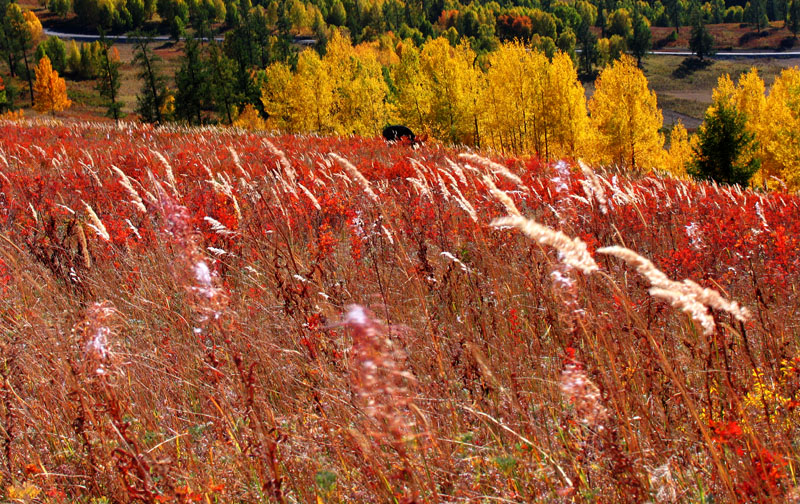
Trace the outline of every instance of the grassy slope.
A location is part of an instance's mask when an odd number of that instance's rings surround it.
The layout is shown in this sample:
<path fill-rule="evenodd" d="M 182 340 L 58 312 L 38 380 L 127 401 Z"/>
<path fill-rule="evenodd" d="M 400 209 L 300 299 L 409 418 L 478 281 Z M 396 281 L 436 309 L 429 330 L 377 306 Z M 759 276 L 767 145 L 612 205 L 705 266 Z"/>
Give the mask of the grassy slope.
<path fill-rule="evenodd" d="M 592 197 L 583 174 L 512 160 L 505 163 L 520 183 L 497 168 L 430 144 L 417 150 L 359 138 L 265 137 L 225 132 L 77 125 L 57 126 L 0 124 L 0 290 L 0 366 L 6 386 L 0 395 L 2 489 L 9 493 L 38 489 L 69 501 L 88 502 L 89 496 L 183 502 L 206 498 L 222 502 L 272 500 L 340 502 L 437 501 L 491 497 L 511 500 L 632 502 L 660 494 L 694 501 L 779 500 L 793 491 L 792 469 L 800 420 L 795 410 L 800 386 L 797 339 L 799 199 L 783 194 L 760 195 L 671 180 L 602 174 Z M 745 324 L 715 309 L 716 333 L 706 335 L 686 314 L 648 295 L 648 283 L 631 268 L 594 250 L 621 243 L 653 260 L 671 279 L 691 278 L 736 299 L 753 312 Z M 589 276 L 563 266 L 555 252 L 509 229 L 493 230 L 488 223 L 506 212 L 486 188 L 484 174 L 509 193 L 523 214 L 585 241 L 601 271 Z M 348 158 L 367 180 L 360 177 L 331 151 Z M 367 306 L 374 313 L 365 320 L 352 304 Z"/>

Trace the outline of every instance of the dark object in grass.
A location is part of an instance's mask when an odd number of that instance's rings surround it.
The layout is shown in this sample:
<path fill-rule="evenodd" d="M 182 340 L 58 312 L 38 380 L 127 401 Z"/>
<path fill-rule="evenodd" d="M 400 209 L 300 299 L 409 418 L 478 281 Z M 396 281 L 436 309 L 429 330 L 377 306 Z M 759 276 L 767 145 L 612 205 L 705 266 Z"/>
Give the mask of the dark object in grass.
<path fill-rule="evenodd" d="M 780 43 L 780 49 L 783 50 L 790 49 L 794 47 L 797 42 L 798 39 L 792 36 L 788 36 L 788 37 L 783 38 Z"/>
<path fill-rule="evenodd" d="M 401 141 L 413 144 L 415 143 L 416 138 L 413 132 L 408 127 L 401 125 L 390 125 L 383 129 L 382 135 L 387 142 L 396 142 Z"/>
<path fill-rule="evenodd" d="M 769 35 L 769 31 L 764 30 L 756 32 L 748 32 L 740 36 L 738 42 L 740 46 L 744 46 L 751 41 L 756 39 L 765 37 Z"/>
<path fill-rule="evenodd" d="M 681 79 L 689 76 L 695 72 L 704 69 L 713 64 L 713 60 L 706 59 L 702 60 L 695 57 L 686 57 L 681 63 L 673 72 L 672 75 L 675 78 Z"/>

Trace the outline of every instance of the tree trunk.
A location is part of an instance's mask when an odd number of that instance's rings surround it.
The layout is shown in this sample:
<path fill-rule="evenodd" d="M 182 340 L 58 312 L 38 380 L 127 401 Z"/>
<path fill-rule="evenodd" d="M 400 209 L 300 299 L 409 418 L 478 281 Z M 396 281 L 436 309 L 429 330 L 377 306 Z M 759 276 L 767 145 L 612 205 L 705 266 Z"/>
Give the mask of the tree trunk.
<path fill-rule="evenodd" d="M 28 62 L 26 51 L 25 52 L 24 48 L 22 52 L 26 70 L 26 76 L 28 81 L 30 94 L 31 106 L 35 105 L 34 104 L 34 98 L 32 82 L 32 78 Z"/>

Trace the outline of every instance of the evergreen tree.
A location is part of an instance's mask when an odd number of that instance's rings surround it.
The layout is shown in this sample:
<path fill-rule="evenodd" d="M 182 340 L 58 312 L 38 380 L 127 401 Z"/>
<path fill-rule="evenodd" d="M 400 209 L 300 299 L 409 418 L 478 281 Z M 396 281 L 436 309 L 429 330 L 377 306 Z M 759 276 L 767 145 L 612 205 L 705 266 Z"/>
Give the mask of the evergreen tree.
<path fill-rule="evenodd" d="M 236 65 L 231 59 L 227 57 L 218 45 L 213 43 L 209 46 L 208 67 L 208 75 L 209 93 L 216 109 L 218 113 L 228 125 L 233 123 L 233 108 L 240 99 L 240 94 L 238 97 L 235 87 L 235 81 Z"/>
<path fill-rule="evenodd" d="M 61 39 L 55 36 L 51 36 L 38 45 L 36 53 L 36 60 L 37 62 L 46 54 L 51 61 L 53 68 L 58 72 L 63 74 L 66 68 L 66 45 Z"/>
<path fill-rule="evenodd" d="M 117 123 L 120 119 L 123 103 L 118 100 L 118 96 L 120 85 L 119 67 L 120 65 L 119 55 L 115 48 L 111 48 L 111 44 L 105 36 L 104 31 L 100 28 L 100 45 L 101 47 L 100 60 L 97 88 L 101 96 L 106 98 L 107 116 L 113 118 Z"/>
<path fill-rule="evenodd" d="M 178 119 L 185 120 L 191 123 L 198 124 L 202 122 L 202 112 L 204 104 L 208 101 L 208 85 L 205 64 L 202 58 L 201 51 L 198 41 L 191 37 L 186 40 L 181 65 L 175 76 L 177 90 L 175 98 L 176 114 Z"/>
<path fill-rule="evenodd" d="M 31 104 L 34 105 L 34 93 L 33 86 L 34 74 L 30 67 L 28 52 L 34 47 L 34 43 L 38 40 L 42 32 L 42 26 L 35 14 L 31 11 L 24 11 L 15 3 L 8 3 L 3 21 L 5 42 L 7 46 L 6 50 L 12 76 L 15 76 L 15 63 L 21 58 L 24 64 L 24 77 L 28 82 Z"/>
<path fill-rule="evenodd" d="M 704 23 L 701 15 L 697 15 L 693 26 L 689 42 L 690 50 L 699 57 L 700 60 L 703 60 L 705 56 L 712 55 L 714 53 L 713 49 L 714 39 Z"/>
<path fill-rule="evenodd" d="M 634 12 L 632 33 L 629 39 L 628 44 L 632 54 L 637 59 L 637 65 L 641 67 L 641 61 L 650 49 L 652 45 L 652 36 L 649 22 L 641 13 L 638 8 Z"/>
<path fill-rule="evenodd" d="M 9 108 L 9 102 L 4 84 L 2 77 L 0 77 L 0 113 L 4 113 L 5 109 Z"/>
<path fill-rule="evenodd" d="M 582 72 L 586 74 L 590 74 L 592 70 L 592 65 L 597 61 L 597 52 L 596 47 L 597 39 L 591 29 L 597 18 L 597 8 L 586 0 L 581 0 L 575 3 L 575 8 L 581 18 L 576 28 L 576 37 L 581 49 L 580 63 Z"/>
<path fill-rule="evenodd" d="M 698 132 L 698 143 L 693 149 L 694 158 L 687 170 L 688 174 L 699 180 L 714 181 L 718 183 L 731 185 L 736 184 L 746 188 L 750 180 L 760 167 L 760 160 L 750 154 L 756 147 L 754 135 L 746 130 L 746 115 L 737 110 L 733 104 L 723 98 L 710 108 Z"/>
<path fill-rule="evenodd" d="M 747 21 L 754 25 L 756 29 L 756 31 L 760 33 L 761 29 L 767 25 L 768 25 L 768 21 L 766 11 L 766 0 L 752 0 L 748 3 L 750 8 L 746 10 Z"/>
<path fill-rule="evenodd" d="M 678 33 L 680 32 L 681 22 L 681 17 L 683 10 L 683 6 L 680 0 L 665 0 L 664 4 L 667 14 L 673 25 Z"/>
<path fill-rule="evenodd" d="M 47 5 L 48 10 L 56 15 L 61 18 L 65 18 L 69 13 L 71 8 L 71 4 L 70 0 L 48 0 Z"/>
<path fill-rule="evenodd" d="M 787 23 L 788 27 L 793 34 L 796 39 L 799 31 L 800 33 L 800 0 L 791 0 L 791 2 L 789 3 L 787 15 L 788 21 Z"/>
<path fill-rule="evenodd" d="M 143 121 L 153 123 L 163 123 L 162 109 L 167 97 L 165 78 L 158 67 L 160 59 L 153 51 L 150 46 L 153 39 L 152 35 L 137 32 L 132 35 L 134 39 L 134 64 L 139 67 L 138 78 L 142 80 L 142 87 L 140 93 L 137 97 L 137 104 L 136 111 Z"/>

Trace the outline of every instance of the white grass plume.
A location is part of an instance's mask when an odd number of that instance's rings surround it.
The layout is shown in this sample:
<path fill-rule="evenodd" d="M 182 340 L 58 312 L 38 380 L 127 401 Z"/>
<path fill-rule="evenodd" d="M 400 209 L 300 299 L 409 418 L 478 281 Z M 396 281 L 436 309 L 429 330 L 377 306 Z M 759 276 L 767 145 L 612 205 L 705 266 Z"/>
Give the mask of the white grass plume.
<path fill-rule="evenodd" d="M 559 259 L 566 264 L 580 270 L 586 274 L 590 274 L 599 269 L 592 256 L 588 251 L 585 243 L 578 238 L 571 238 L 562 232 L 551 229 L 532 220 L 518 215 L 514 215 L 496 219 L 490 224 L 494 227 L 502 227 L 506 226 L 518 228 L 525 235 L 541 244 L 551 246 L 557 249 L 559 253 Z"/>
<path fill-rule="evenodd" d="M 607 212 L 607 201 L 602 183 L 594 170 L 582 161 L 578 161 L 578 164 L 586 179 L 582 183 L 584 191 L 588 197 L 594 196 L 600 206 L 601 210 L 605 215 Z"/>
<path fill-rule="evenodd" d="M 504 205 L 508 214 L 514 216 L 520 216 L 522 215 L 509 195 L 502 190 L 498 189 L 490 177 L 485 174 L 482 178 L 484 183 L 488 188 L 490 193 L 499 201 Z"/>
<path fill-rule="evenodd" d="M 280 165 L 289 177 L 293 183 L 296 178 L 296 173 L 284 152 L 279 149 L 267 139 L 262 140 L 263 143 L 271 153 L 277 157 Z"/>
<path fill-rule="evenodd" d="M 112 164 L 111 168 L 119 175 L 120 179 L 120 183 L 128 192 L 133 199 L 132 202 L 140 212 L 147 213 L 147 210 L 145 206 L 141 197 L 132 185 L 130 180 L 126 174 L 120 169 Z"/>
<path fill-rule="evenodd" d="M 179 196 L 175 179 L 172 168 L 170 164 L 166 158 L 159 152 L 155 150 L 151 149 L 151 151 L 161 162 L 164 165 L 167 182 L 174 192 L 175 196 Z"/>
<path fill-rule="evenodd" d="M 687 313 L 699 324 L 703 327 L 704 334 L 709 335 L 713 333 L 715 329 L 714 320 L 709 311 L 709 307 L 729 313 L 738 320 L 742 322 L 750 318 L 750 312 L 736 302 L 726 299 L 715 290 L 702 287 L 693 281 L 688 279 L 678 282 L 670 279 L 649 260 L 633 251 L 621 246 L 599 248 L 596 252 L 615 256 L 634 266 L 639 274 L 646 278 L 652 286 L 648 291 L 652 296 L 666 300 L 674 307 L 678 308 Z"/>
<path fill-rule="evenodd" d="M 110 236 L 106 228 L 93 209 L 87 202 L 83 202 L 92 223 L 88 224 L 102 239 L 106 241 L 110 241 Z"/>
<path fill-rule="evenodd" d="M 459 158 L 471 161 L 487 168 L 494 173 L 504 177 L 518 185 L 522 186 L 523 184 L 521 178 L 509 171 L 508 168 L 491 160 L 475 154 L 464 153 L 459 154 Z"/>
<path fill-rule="evenodd" d="M 321 210 L 321 207 L 317 199 L 311 192 L 311 191 L 302 184 L 298 182 L 298 186 L 304 193 L 312 203 L 317 210 Z"/>
<path fill-rule="evenodd" d="M 329 156 L 341 164 L 350 177 L 358 183 L 371 200 L 377 203 L 380 200 L 373 190 L 369 182 L 357 168 L 345 158 L 335 153 L 330 153 Z"/>
<path fill-rule="evenodd" d="M 212 230 L 216 233 L 222 236 L 231 236 L 239 234 L 229 229 L 223 224 L 217 220 L 209 216 L 205 216 L 204 220 L 209 223 Z"/>

